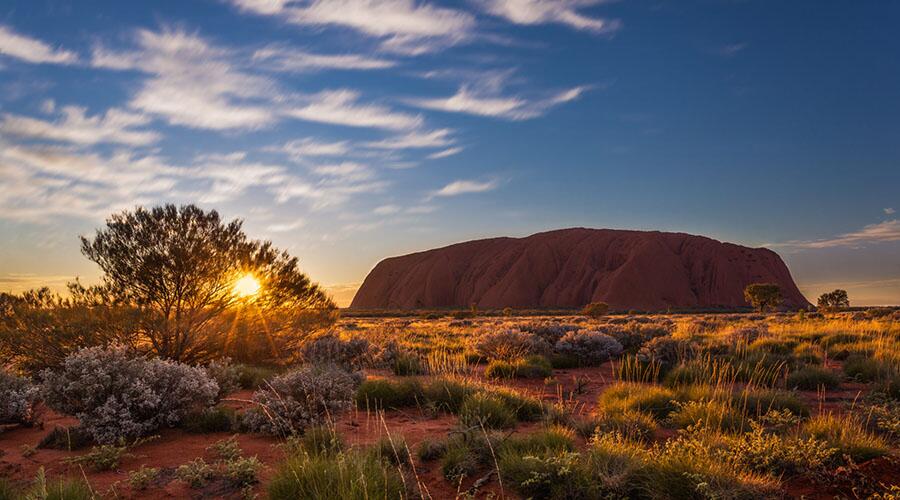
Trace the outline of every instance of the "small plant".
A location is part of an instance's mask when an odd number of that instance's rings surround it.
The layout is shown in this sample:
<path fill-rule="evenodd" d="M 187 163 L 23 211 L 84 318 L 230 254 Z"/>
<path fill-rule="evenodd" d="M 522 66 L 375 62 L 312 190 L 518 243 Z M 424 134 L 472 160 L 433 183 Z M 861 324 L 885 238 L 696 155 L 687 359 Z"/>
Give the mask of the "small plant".
<path fill-rule="evenodd" d="M 97 471 L 104 471 L 116 469 L 123 458 L 134 456 L 128 451 L 157 437 L 155 435 L 147 438 L 141 438 L 128 445 L 121 441 L 119 445 L 104 445 L 92 447 L 91 451 L 84 455 L 72 458 L 66 459 L 66 463 L 81 464 L 87 464 Z"/>
<path fill-rule="evenodd" d="M 133 490 L 144 490 L 150 486 L 159 476 L 160 472 L 158 468 L 149 467 L 142 465 L 139 469 L 130 471 L 129 474 L 129 484 Z"/>
<path fill-rule="evenodd" d="M 409 451 L 404 438 L 397 435 L 386 435 L 378 440 L 373 447 L 376 453 L 383 459 L 394 465 L 408 465 L 411 459 Z"/>
<path fill-rule="evenodd" d="M 291 500 L 303 498 L 313 498 L 321 500 L 368 499 L 382 499 L 405 498 L 406 492 L 401 474 L 394 466 L 384 463 L 376 453 L 355 451 L 333 455 L 314 455 L 302 454 L 292 456 L 278 468 L 268 487 L 269 497 L 273 500 Z"/>
<path fill-rule="evenodd" d="M 402 376 L 420 375 L 426 373 L 426 370 L 420 358 L 416 355 L 414 353 L 402 352 L 395 357 L 391 363 L 391 367 L 392 371 L 395 375 Z"/>
<path fill-rule="evenodd" d="M 236 436 L 233 436 L 227 439 L 220 440 L 207 448 L 207 450 L 215 454 L 219 460 L 226 461 L 231 461 L 240 458 L 242 454 L 242 452 Z"/>
<path fill-rule="evenodd" d="M 23 444 L 20 448 L 21 453 L 23 457 L 27 458 L 31 457 L 37 453 L 37 447 L 33 446 L 34 445 Z"/>
<path fill-rule="evenodd" d="M 180 480 L 186 483 L 192 488 L 201 488 L 215 475 L 215 471 L 214 467 L 206 463 L 201 457 L 182 465 L 176 469 L 176 477 Z"/>
<path fill-rule="evenodd" d="M 231 483 L 237 486 L 245 486 L 258 482 L 258 473 L 263 466 L 256 456 L 251 457 L 237 457 L 227 460 L 224 464 L 224 475 Z"/>
<path fill-rule="evenodd" d="M 288 448 L 294 454 L 302 452 L 312 454 L 320 454 L 331 455 L 343 451 L 345 447 L 344 441 L 333 427 L 323 425 L 306 429 L 301 437 L 293 436 L 289 437 Z"/>
<path fill-rule="evenodd" d="M 25 491 L 25 494 L 21 496 L 16 495 L 10 498 L 24 498 L 30 500 L 93 500 L 97 497 L 85 481 L 78 479 L 60 479 L 53 481 L 48 480 L 44 468 L 40 467 L 37 473 L 32 487 Z"/>

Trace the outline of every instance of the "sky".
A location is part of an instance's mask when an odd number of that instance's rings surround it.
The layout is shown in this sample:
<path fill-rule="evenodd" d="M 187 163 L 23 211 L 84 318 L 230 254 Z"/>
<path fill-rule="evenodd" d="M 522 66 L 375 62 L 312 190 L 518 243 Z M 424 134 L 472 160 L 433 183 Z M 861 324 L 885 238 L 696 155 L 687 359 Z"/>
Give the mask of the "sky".
<path fill-rule="evenodd" d="M 96 283 L 100 271 L 80 253 L 78 235 L 91 235 L 110 214 L 142 205 L 193 203 L 243 221 L 250 237 L 268 239 L 300 258 L 302 268 L 345 305 L 370 269 L 383 258 L 481 237 L 522 236 L 545 230 L 576 226 L 686 232 L 751 246 L 766 246 L 781 254 L 808 299 L 834 288 L 846 288 L 853 305 L 900 304 L 900 39 L 900 1 L 619 0 L 492 0 L 447 2 L 404 0 L 80 0 L 3 0 L 0 7 L 0 290 L 16 291 L 44 285 L 57 289 L 75 277 Z"/>

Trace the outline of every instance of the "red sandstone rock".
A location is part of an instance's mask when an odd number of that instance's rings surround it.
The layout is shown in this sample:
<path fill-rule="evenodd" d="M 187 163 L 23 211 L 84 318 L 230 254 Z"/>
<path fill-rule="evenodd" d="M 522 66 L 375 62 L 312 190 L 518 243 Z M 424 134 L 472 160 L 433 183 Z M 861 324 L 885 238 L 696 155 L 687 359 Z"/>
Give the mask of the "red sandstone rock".
<path fill-rule="evenodd" d="M 403 309 L 467 307 L 474 303 L 481 309 L 516 308 L 577 308 L 594 301 L 606 302 L 616 309 L 655 311 L 671 308 L 731 308 L 748 306 L 743 296 L 743 288 L 750 283 L 771 282 L 781 286 L 785 306 L 793 308 L 806 307 L 810 305 L 797 288 L 781 258 L 770 249 L 745 247 L 689 234 L 598 229 L 573 228 L 540 233 L 523 238 L 498 238 L 470 241 L 432 250 L 384 259 L 369 273 L 349 307 L 359 309 Z"/>

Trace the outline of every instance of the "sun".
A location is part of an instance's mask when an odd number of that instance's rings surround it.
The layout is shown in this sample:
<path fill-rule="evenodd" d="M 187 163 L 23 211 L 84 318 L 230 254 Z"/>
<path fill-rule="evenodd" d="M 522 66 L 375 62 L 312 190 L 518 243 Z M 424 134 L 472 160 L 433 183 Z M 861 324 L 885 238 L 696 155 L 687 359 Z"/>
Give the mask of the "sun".
<path fill-rule="evenodd" d="M 261 288 L 259 281 L 251 274 L 248 273 L 239 278 L 235 283 L 233 287 L 233 291 L 238 297 L 245 298 L 251 297 L 257 295 Z"/>

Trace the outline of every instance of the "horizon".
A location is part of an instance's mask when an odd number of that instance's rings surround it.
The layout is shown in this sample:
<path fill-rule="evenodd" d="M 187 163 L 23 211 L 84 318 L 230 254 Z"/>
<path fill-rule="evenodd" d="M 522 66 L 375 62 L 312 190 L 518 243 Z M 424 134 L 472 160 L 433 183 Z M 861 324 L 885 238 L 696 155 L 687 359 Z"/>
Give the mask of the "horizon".
<path fill-rule="evenodd" d="M 807 300 L 837 287 L 848 290 L 852 306 L 900 305 L 900 148 L 900 64 L 900 43 L 894 34 L 900 3 L 659 2 L 627 1 L 345 2 L 356 8 L 340 12 L 335 3 L 249 0 L 178 3 L 93 1 L 90 8 L 69 3 L 11 1 L 0 15 L 0 291 L 18 292 L 45 285 L 57 291 L 76 276 L 95 284 L 101 272 L 79 252 L 78 235 L 91 235 L 111 214 L 140 205 L 196 203 L 229 219 L 242 218 L 249 237 L 268 240 L 299 258 L 303 269 L 344 307 L 370 270 L 382 259 L 482 238 L 519 237 L 572 227 L 678 232 L 778 252 Z"/>

